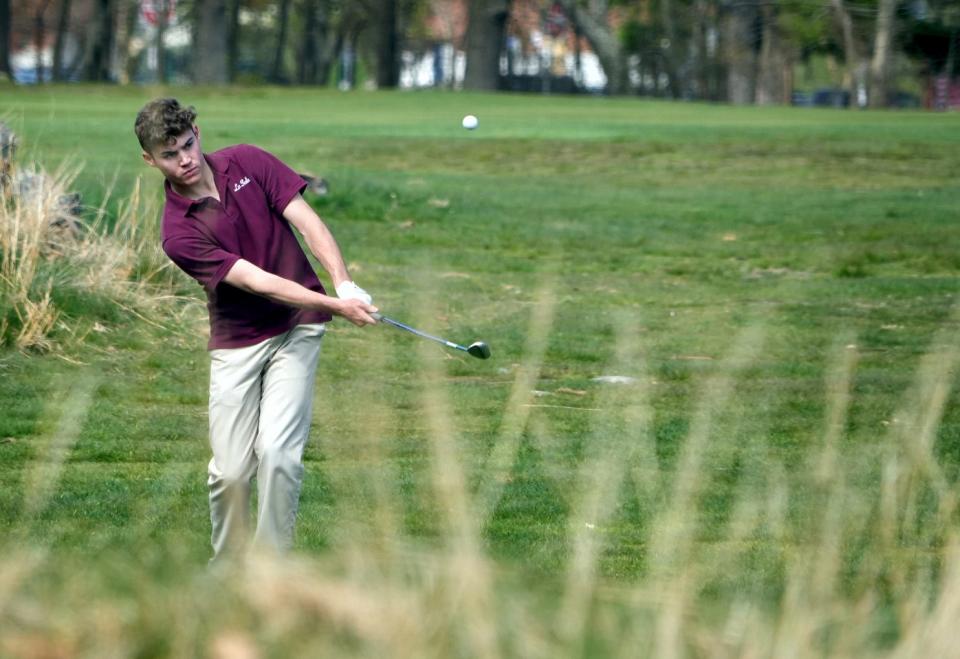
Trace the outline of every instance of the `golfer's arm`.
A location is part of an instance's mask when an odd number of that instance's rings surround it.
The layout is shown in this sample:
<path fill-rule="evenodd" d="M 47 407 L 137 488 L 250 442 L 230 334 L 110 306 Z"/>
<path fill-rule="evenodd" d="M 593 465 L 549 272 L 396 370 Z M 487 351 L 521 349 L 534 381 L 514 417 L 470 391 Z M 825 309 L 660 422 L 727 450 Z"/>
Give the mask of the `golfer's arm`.
<path fill-rule="evenodd" d="M 342 300 L 315 292 L 295 282 L 270 273 L 241 258 L 234 265 L 223 279 L 223 281 L 239 289 L 268 298 L 276 302 L 300 308 L 323 311 L 340 314 L 342 305 Z"/>
<path fill-rule="evenodd" d="M 302 234 L 307 245 L 312 254 L 316 257 L 332 279 L 335 287 L 343 282 L 351 279 L 338 245 L 332 234 L 322 220 L 303 198 L 298 193 L 283 211 L 283 216 Z"/>

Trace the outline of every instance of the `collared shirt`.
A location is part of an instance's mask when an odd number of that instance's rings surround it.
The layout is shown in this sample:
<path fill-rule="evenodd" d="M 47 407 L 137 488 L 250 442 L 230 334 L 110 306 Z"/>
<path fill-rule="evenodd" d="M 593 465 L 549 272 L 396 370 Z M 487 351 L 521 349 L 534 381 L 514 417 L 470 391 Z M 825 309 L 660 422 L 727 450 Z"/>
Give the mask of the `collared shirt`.
<path fill-rule="evenodd" d="M 303 179 L 273 155 L 250 145 L 236 145 L 204 156 L 212 171 L 220 202 L 211 197 L 195 200 L 181 196 L 165 181 L 166 200 L 161 231 L 163 249 L 173 262 L 202 285 L 207 295 L 210 324 L 209 349 L 246 347 L 278 335 L 300 324 L 328 322 L 332 317 L 328 313 L 294 308 L 242 290 L 222 281 L 236 262 L 241 258 L 267 271 L 320 293 L 326 293 L 282 211 L 306 187 Z"/>

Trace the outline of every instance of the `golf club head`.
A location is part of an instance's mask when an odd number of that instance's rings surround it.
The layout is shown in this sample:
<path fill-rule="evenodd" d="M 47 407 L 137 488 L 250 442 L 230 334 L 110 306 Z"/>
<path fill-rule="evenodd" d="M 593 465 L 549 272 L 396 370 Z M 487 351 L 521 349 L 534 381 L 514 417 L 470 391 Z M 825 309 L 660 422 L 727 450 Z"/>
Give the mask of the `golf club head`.
<path fill-rule="evenodd" d="M 478 341 L 473 343 L 467 348 L 467 352 L 471 355 L 480 359 L 488 359 L 491 354 L 490 348 L 486 343 Z"/>

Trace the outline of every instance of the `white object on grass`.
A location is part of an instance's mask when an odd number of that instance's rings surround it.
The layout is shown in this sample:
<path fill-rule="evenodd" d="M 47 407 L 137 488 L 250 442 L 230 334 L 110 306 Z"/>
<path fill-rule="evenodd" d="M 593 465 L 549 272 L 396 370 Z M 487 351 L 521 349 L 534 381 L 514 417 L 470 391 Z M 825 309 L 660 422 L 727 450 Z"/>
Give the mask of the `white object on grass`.
<path fill-rule="evenodd" d="M 465 129 L 472 130 L 477 128 L 479 122 L 477 117 L 471 114 L 465 115 L 462 121 L 462 125 Z"/>
<path fill-rule="evenodd" d="M 628 376 L 614 375 L 608 375 L 604 376 L 593 377 L 591 381 L 609 384 L 632 384 L 637 382 L 636 378 Z"/>

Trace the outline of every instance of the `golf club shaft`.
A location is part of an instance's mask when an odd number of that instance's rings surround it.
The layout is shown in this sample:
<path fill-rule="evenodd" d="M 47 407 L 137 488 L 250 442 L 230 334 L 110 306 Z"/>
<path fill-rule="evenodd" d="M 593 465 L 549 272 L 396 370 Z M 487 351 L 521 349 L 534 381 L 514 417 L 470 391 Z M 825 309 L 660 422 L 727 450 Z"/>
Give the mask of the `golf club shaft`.
<path fill-rule="evenodd" d="M 442 338 L 431 335 L 416 329 L 378 313 L 374 313 L 373 315 L 378 321 L 382 321 L 401 329 L 405 330 L 423 338 L 435 341 L 451 348 L 457 349 L 462 351 L 469 352 L 467 348 Z"/>

